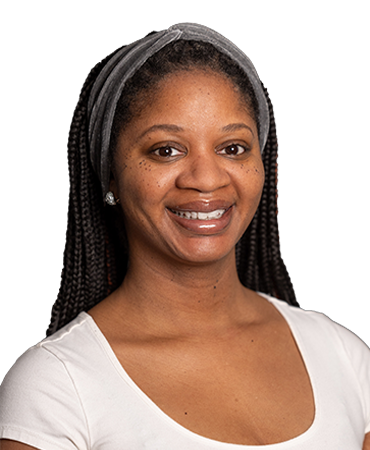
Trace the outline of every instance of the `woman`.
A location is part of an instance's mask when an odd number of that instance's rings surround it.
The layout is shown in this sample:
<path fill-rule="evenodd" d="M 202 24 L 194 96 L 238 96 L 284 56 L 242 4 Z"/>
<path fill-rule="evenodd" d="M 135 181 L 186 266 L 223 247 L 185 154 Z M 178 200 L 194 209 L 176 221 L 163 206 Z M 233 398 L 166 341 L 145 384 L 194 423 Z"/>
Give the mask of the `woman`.
<path fill-rule="evenodd" d="M 61 289 L 53 311 L 47 339 L 25 353 L 7 375 L 0 391 L 1 450 L 42 449 L 226 449 L 271 447 L 278 449 L 370 449 L 370 351 L 358 338 L 320 314 L 300 310 L 279 250 L 276 198 L 276 170 L 277 144 L 271 103 L 249 59 L 225 38 L 200 25 L 180 24 L 116 51 L 93 69 L 85 84 L 72 122 L 69 144 L 69 161 L 71 185 L 68 229 Z"/>

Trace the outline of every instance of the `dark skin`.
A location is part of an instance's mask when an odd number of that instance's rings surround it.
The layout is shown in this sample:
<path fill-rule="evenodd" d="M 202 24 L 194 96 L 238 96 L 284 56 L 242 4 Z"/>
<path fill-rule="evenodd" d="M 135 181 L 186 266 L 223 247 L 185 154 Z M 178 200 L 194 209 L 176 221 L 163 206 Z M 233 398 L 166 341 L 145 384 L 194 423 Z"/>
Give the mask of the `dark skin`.
<path fill-rule="evenodd" d="M 259 202 L 264 182 L 264 176 L 256 125 L 234 86 L 222 76 L 195 71 L 175 73 L 161 83 L 147 108 L 123 131 L 118 144 L 112 189 L 124 209 L 130 256 L 129 271 L 121 287 L 89 312 L 107 339 L 121 364 L 135 382 L 167 415 L 186 428 L 205 437 L 225 442 L 249 445 L 265 445 L 289 440 L 307 431 L 314 421 L 315 407 L 310 380 L 301 356 L 287 323 L 274 306 L 258 294 L 243 287 L 238 279 L 235 263 L 235 244 L 251 221 Z M 179 218 L 178 212 L 208 212 L 227 209 L 219 219 L 207 220 Z M 0 442 L 0 450 L 19 450 L 33 448 L 23 444 L 5 440 Z M 370 450 L 370 438 L 367 434 L 362 450 Z"/>
<path fill-rule="evenodd" d="M 310 382 L 300 355 L 286 322 L 269 302 L 241 285 L 236 274 L 234 246 L 254 215 L 262 192 L 264 176 L 256 126 L 233 86 L 222 77 L 199 72 L 175 74 L 159 88 L 150 108 L 133 122 L 121 136 L 116 160 L 115 181 L 112 186 L 126 214 L 126 226 L 130 248 L 130 268 L 124 283 L 113 295 L 90 312 L 107 338 L 123 367 L 143 391 L 169 416 L 188 429 L 212 439 L 239 444 L 268 444 L 288 440 L 306 431 L 314 420 L 314 405 Z M 207 224 L 179 223 L 167 209 L 199 209 L 208 202 L 221 202 L 232 205 L 231 217 L 227 223 L 204 229 Z M 170 146 L 174 151 L 163 150 Z M 240 148 L 230 149 L 231 144 Z"/>

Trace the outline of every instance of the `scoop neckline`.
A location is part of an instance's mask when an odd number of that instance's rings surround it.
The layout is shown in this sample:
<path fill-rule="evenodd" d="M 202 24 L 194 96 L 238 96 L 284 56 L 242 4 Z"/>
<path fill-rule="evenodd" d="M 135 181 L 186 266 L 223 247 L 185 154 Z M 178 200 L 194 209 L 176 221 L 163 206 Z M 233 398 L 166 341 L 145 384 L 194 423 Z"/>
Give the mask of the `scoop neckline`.
<path fill-rule="evenodd" d="M 188 429 L 173 419 L 162 410 L 135 382 L 128 374 L 118 359 L 111 346 L 106 338 L 91 315 L 86 312 L 81 312 L 80 315 L 84 317 L 94 332 L 95 337 L 104 350 L 116 371 L 125 382 L 148 406 L 170 426 L 186 437 L 201 444 L 206 445 L 208 449 L 213 449 L 255 450 L 261 449 L 274 450 L 287 450 L 290 448 L 296 448 L 295 446 L 309 437 L 315 430 L 321 413 L 320 408 L 319 394 L 315 382 L 316 377 L 313 374 L 313 368 L 302 337 L 300 331 L 290 318 L 289 308 L 293 308 L 285 302 L 277 299 L 266 294 L 258 292 L 258 295 L 270 302 L 282 316 L 286 322 L 288 326 L 299 351 L 307 372 L 311 387 L 314 400 L 314 418 L 309 428 L 299 435 L 289 440 L 271 444 L 261 445 L 238 444 L 221 441 L 206 437 Z"/>

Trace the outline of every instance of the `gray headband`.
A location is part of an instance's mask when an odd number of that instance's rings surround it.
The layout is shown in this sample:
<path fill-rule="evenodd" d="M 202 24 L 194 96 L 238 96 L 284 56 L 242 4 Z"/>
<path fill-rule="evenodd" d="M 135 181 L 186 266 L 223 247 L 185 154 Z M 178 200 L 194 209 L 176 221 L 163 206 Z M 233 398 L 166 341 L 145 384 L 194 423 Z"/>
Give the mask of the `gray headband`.
<path fill-rule="evenodd" d="M 268 105 L 257 73 L 250 59 L 237 47 L 230 41 L 218 33 L 202 25 L 186 23 L 181 23 L 173 26 L 166 30 L 153 33 L 131 44 L 120 49 L 107 63 L 96 79 L 89 97 L 88 108 L 88 116 L 89 124 L 88 135 L 90 146 L 90 156 L 93 167 L 99 177 L 104 195 L 108 192 L 111 174 L 109 154 L 111 131 L 117 103 L 120 97 L 126 82 L 150 57 L 170 43 L 177 40 L 196 40 L 209 43 L 236 62 L 246 73 L 253 87 L 258 103 L 260 127 L 259 134 L 261 153 L 266 143 L 269 127 L 269 114 Z"/>

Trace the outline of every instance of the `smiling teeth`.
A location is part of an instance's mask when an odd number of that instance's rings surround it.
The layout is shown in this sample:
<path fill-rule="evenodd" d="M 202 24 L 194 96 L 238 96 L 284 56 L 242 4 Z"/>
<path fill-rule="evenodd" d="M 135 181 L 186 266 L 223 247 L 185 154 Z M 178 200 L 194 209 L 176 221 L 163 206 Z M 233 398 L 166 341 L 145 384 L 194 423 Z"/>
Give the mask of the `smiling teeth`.
<path fill-rule="evenodd" d="M 214 211 L 206 213 L 202 212 L 190 211 L 181 211 L 171 210 L 173 213 L 182 218 L 194 220 L 207 220 L 218 219 L 222 217 L 226 210 L 224 209 L 219 209 Z"/>

